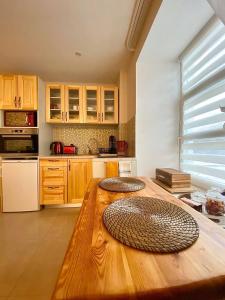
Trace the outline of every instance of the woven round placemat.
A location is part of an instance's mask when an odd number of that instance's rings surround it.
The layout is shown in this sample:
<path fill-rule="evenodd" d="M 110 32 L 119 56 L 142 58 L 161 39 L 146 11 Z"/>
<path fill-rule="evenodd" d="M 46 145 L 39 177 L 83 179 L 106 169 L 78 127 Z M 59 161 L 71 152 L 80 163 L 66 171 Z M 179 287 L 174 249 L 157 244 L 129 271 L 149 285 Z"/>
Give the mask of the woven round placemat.
<path fill-rule="evenodd" d="M 145 188 L 145 183 L 142 181 L 138 179 L 130 177 L 114 177 L 110 178 L 107 178 L 102 180 L 99 184 L 100 187 L 106 190 L 114 192 L 133 192 L 141 190 Z"/>
<path fill-rule="evenodd" d="M 180 251 L 192 245 L 197 239 L 199 235 L 199 228 L 197 223 L 193 217 L 183 209 L 180 207 L 164 200 L 148 197 L 128 197 L 116 201 L 107 207 L 103 214 L 103 220 L 107 229 L 111 235 L 125 245 L 133 247 L 142 250 L 160 253 L 168 253 Z"/>

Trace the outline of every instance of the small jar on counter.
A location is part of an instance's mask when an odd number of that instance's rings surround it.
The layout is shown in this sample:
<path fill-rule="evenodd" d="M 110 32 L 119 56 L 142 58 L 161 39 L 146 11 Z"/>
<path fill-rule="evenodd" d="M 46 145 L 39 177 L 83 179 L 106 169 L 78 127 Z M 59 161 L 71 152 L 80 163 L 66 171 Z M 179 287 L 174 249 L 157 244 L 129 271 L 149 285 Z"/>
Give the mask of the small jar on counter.
<path fill-rule="evenodd" d="M 223 216 L 225 213 L 225 198 L 218 189 L 212 189 L 208 191 L 206 195 L 206 202 L 205 207 L 208 214 L 219 216 Z"/>

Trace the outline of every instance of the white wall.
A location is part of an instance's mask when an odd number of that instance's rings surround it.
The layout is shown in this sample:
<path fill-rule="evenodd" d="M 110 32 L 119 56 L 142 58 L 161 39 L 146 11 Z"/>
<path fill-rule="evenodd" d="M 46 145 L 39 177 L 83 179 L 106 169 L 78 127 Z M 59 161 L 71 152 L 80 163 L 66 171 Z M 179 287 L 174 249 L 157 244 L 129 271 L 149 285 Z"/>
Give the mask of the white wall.
<path fill-rule="evenodd" d="M 164 62 L 154 61 L 154 58 L 153 58 L 148 61 L 149 65 L 143 62 L 138 63 L 137 72 L 138 83 L 137 86 L 137 97 L 136 120 L 136 154 L 138 165 L 138 175 L 154 177 L 156 167 L 171 167 L 178 168 L 179 148 L 178 150 L 177 138 L 179 134 L 179 64 L 176 62 Z"/>
<path fill-rule="evenodd" d="M 139 55 L 142 49 L 151 27 L 153 23 L 161 4 L 163 0 L 155 0 L 150 2 L 150 4 L 148 12 L 136 46 L 134 51 L 130 52 L 129 55 L 121 68 L 120 73 L 119 86 L 120 84 L 120 123 L 126 123 L 132 119 L 135 115 L 136 111 L 136 63 Z"/>
<path fill-rule="evenodd" d="M 154 177 L 156 167 L 179 167 L 179 149 L 178 144 L 179 126 L 180 86 L 180 77 L 178 56 L 214 13 L 206 0 L 164 0 L 162 4 L 138 59 L 136 67 L 136 142 L 137 172 L 139 176 L 147 176 Z"/>

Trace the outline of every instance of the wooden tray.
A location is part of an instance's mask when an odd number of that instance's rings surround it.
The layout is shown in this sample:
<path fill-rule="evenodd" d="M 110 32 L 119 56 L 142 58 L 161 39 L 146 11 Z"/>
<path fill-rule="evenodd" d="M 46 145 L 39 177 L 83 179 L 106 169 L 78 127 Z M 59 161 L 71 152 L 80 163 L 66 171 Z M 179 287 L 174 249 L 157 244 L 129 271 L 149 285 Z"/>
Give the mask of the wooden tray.
<path fill-rule="evenodd" d="M 172 188 L 168 186 L 162 182 L 156 179 L 152 179 L 154 183 L 155 183 L 163 188 L 169 192 L 173 194 L 176 193 L 189 193 L 193 192 L 197 190 L 194 186 L 188 187 L 180 187 Z"/>
<path fill-rule="evenodd" d="M 191 185 L 191 175 L 187 173 L 175 169 L 167 168 L 157 168 L 156 171 L 156 180 L 159 180 L 164 183 L 170 187 L 190 187 Z"/>

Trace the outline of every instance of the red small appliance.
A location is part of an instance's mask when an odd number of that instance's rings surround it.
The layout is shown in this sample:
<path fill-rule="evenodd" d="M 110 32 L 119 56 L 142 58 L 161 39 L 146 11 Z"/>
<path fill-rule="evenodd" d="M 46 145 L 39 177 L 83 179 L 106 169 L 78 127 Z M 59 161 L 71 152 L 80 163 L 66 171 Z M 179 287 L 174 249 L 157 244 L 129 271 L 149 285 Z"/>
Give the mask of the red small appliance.
<path fill-rule="evenodd" d="M 4 111 L 4 126 L 7 127 L 36 127 L 37 125 L 37 112 L 35 111 Z"/>
<path fill-rule="evenodd" d="M 120 156 L 126 156 L 127 154 L 128 147 L 128 143 L 126 141 L 122 140 L 121 141 L 117 141 L 117 154 Z"/>
<path fill-rule="evenodd" d="M 35 119 L 34 114 L 33 112 L 27 112 L 26 117 L 26 122 L 27 126 L 34 127 L 35 125 L 35 121 L 34 123 Z"/>
<path fill-rule="evenodd" d="M 72 144 L 68 146 L 64 146 L 63 149 L 63 153 L 66 154 L 77 154 L 77 147 L 74 145 Z"/>
<path fill-rule="evenodd" d="M 52 142 L 50 145 L 50 149 L 52 154 L 62 154 L 63 152 L 63 143 L 55 141 L 56 142 Z"/>

